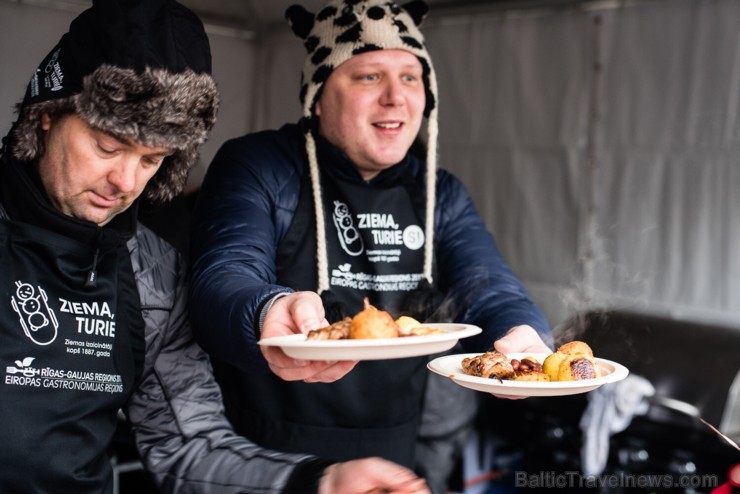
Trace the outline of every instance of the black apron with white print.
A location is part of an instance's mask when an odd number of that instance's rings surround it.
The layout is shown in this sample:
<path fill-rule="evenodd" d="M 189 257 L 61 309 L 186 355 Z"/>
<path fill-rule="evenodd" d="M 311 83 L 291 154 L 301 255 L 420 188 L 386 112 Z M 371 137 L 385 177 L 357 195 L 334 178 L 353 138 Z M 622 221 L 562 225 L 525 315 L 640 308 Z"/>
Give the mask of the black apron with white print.
<path fill-rule="evenodd" d="M 0 220 L 0 442 L 0 492 L 52 492 L 99 493 L 112 491 L 112 480 L 107 450 L 115 430 L 117 413 L 131 394 L 143 356 L 143 322 L 129 254 L 123 242 L 100 246 L 94 269 L 97 275 L 94 286 L 85 286 L 96 255 L 90 245 L 25 223 Z"/>
<path fill-rule="evenodd" d="M 426 358 L 417 358 L 360 362 L 347 376 L 332 384 L 287 382 L 273 375 L 256 375 L 220 368 L 217 372 L 224 391 L 228 414 L 238 431 L 265 447 L 294 452 L 312 453 L 329 459 L 344 460 L 369 456 L 378 456 L 412 467 L 426 373 Z M 367 296 L 373 305 L 396 316 L 405 296 L 415 288 L 422 276 L 424 244 L 423 223 L 413 194 L 421 195 L 420 191 L 410 191 L 408 185 L 414 181 L 400 179 L 381 188 L 330 176 L 323 169 L 322 181 L 329 269 L 331 289 L 351 315 L 361 310 L 363 298 Z M 294 289 L 315 291 L 317 287 L 314 212 L 310 184 L 304 176 L 299 204 L 289 230 L 279 248 L 277 256 L 277 283 Z"/>
<path fill-rule="evenodd" d="M 422 217 L 417 212 L 423 194 L 411 179 L 400 173 L 393 185 L 373 187 L 332 177 L 330 169 L 322 172 L 322 186 L 329 267 L 330 289 L 343 304 L 348 316 L 363 310 L 363 297 L 368 297 L 372 304 L 395 315 L 403 309 L 402 304 L 407 294 L 415 289 L 423 277 L 424 235 Z M 309 244 L 315 250 L 315 219 L 312 195 L 308 178 L 304 176 L 299 203 L 292 225 L 278 251 L 277 264 L 278 284 L 283 280 L 289 281 L 287 285 L 299 290 L 316 290 L 317 278 L 315 255 L 306 248 Z M 297 270 L 293 266 L 311 266 L 314 268 Z"/>

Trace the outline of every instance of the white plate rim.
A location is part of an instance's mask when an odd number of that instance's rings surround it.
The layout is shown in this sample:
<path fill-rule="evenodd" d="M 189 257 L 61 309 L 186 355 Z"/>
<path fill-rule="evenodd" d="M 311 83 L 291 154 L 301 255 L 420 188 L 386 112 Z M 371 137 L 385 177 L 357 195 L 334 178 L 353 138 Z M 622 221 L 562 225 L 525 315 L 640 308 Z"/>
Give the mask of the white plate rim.
<path fill-rule="evenodd" d="M 296 334 L 260 339 L 257 344 L 264 346 L 280 347 L 285 351 L 295 350 L 305 354 L 300 358 L 309 359 L 313 353 L 322 355 L 336 351 L 342 350 L 342 359 L 349 360 L 383 359 L 388 358 L 401 358 L 407 353 L 411 356 L 438 353 L 434 351 L 424 352 L 423 347 L 428 346 L 433 348 L 439 345 L 452 344 L 460 339 L 476 335 L 482 332 L 481 328 L 470 324 L 454 323 L 426 323 L 421 326 L 444 330 L 446 334 L 439 334 L 391 338 L 369 339 L 317 340 L 307 340 L 305 334 Z M 392 352 L 393 357 L 387 357 L 389 351 Z M 324 360 L 325 358 L 314 357 L 315 360 Z M 353 355 L 352 351 L 359 352 Z"/>
<path fill-rule="evenodd" d="M 437 374 L 451 378 L 457 384 L 487 392 L 520 396 L 543 396 L 575 394 L 592 390 L 602 385 L 619 381 L 627 377 L 629 370 L 623 365 L 613 361 L 597 357 L 593 359 L 601 369 L 609 369 L 610 373 L 597 378 L 577 381 L 537 382 L 492 379 L 473 376 L 464 373 L 461 366 L 463 358 L 471 358 L 482 353 L 455 354 L 442 356 L 430 361 L 427 365 L 428 369 Z M 520 359 L 527 356 L 532 356 L 542 362 L 548 354 L 542 353 L 513 353 L 506 356 L 510 359 Z"/>

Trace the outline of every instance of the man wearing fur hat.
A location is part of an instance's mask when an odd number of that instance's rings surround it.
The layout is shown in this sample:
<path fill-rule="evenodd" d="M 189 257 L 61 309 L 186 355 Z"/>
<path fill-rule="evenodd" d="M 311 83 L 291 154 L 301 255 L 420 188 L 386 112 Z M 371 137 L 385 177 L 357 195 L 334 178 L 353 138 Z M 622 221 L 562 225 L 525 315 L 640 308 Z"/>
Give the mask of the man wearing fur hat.
<path fill-rule="evenodd" d="M 331 0 L 315 15 L 296 5 L 285 13 L 308 52 L 302 75 L 303 118 L 299 124 L 249 135 L 224 144 L 206 174 L 194 223 L 191 310 L 196 338 L 214 358 L 216 376 L 224 391 L 227 413 L 236 430 L 264 446 L 311 452 L 340 459 L 377 455 L 412 466 L 426 377 L 426 357 L 386 361 L 334 362 L 292 360 L 276 347 L 257 346 L 258 339 L 311 330 L 362 310 L 363 298 L 394 315 L 409 314 L 431 322 L 459 321 L 483 327 L 483 334 L 461 341 L 468 351 L 482 351 L 494 344 L 500 351 L 549 351 L 544 340 L 551 340 L 547 322 L 499 254 L 463 185 L 449 173 L 437 169 L 437 87 L 433 66 L 418 27 L 427 5 L 419 1 L 400 6 L 385 0 Z M 425 116 L 428 143 L 425 155 L 412 152 Z"/>
<path fill-rule="evenodd" d="M 173 0 L 98 0 L 71 23 L 70 29 L 34 72 L 0 156 L 0 278 L 4 300 L 0 307 L 0 362 L 4 371 L 0 386 L 0 492 L 112 493 L 112 469 L 107 455 L 121 409 L 130 419 L 144 463 L 164 492 L 265 493 L 364 493 L 379 488 L 402 492 L 427 492 L 423 482 L 405 468 L 377 458 L 337 464 L 304 454 L 286 454 L 267 450 L 234 433 L 223 413 L 220 392 L 205 354 L 193 341 L 187 320 L 184 266 L 175 250 L 136 221 L 138 200 L 165 201 L 179 193 L 217 116 L 217 89 L 211 74 L 210 46 L 201 22 L 194 14 Z"/>

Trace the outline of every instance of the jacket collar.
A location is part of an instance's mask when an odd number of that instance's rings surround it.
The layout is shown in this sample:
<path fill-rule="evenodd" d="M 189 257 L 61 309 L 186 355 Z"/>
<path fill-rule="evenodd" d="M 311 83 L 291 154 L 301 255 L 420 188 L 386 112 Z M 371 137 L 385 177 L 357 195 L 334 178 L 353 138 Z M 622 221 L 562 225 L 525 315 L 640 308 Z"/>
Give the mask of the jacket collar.
<path fill-rule="evenodd" d="M 317 159 L 322 170 L 334 178 L 357 183 L 364 183 L 371 186 L 380 187 L 385 187 L 396 185 L 399 179 L 409 168 L 411 159 L 408 153 L 400 162 L 382 171 L 370 180 L 364 180 L 358 171 L 356 166 L 344 152 L 332 144 L 314 129 L 313 133 L 317 149 Z"/>

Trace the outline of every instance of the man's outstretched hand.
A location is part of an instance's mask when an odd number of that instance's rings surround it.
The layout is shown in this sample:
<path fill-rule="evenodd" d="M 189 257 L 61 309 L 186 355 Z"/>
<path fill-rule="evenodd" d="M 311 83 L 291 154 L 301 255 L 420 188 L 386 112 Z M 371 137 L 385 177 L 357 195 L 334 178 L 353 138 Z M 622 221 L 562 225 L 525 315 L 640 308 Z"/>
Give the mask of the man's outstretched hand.
<path fill-rule="evenodd" d="M 320 298 L 316 293 L 306 291 L 293 293 L 277 299 L 267 313 L 263 324 L 261 337 L 265 338 L 303 333 L 329 325 L 325 317 L 324 309 Z M 358 361 L 311 361 L 294 359 L 286 355 L 279 347 L 261 346 L 261 350 L 273 373 L 284 380 L 289 381 L 322 382 L 329 383 L 340 379 L 353 369 Z"/>

